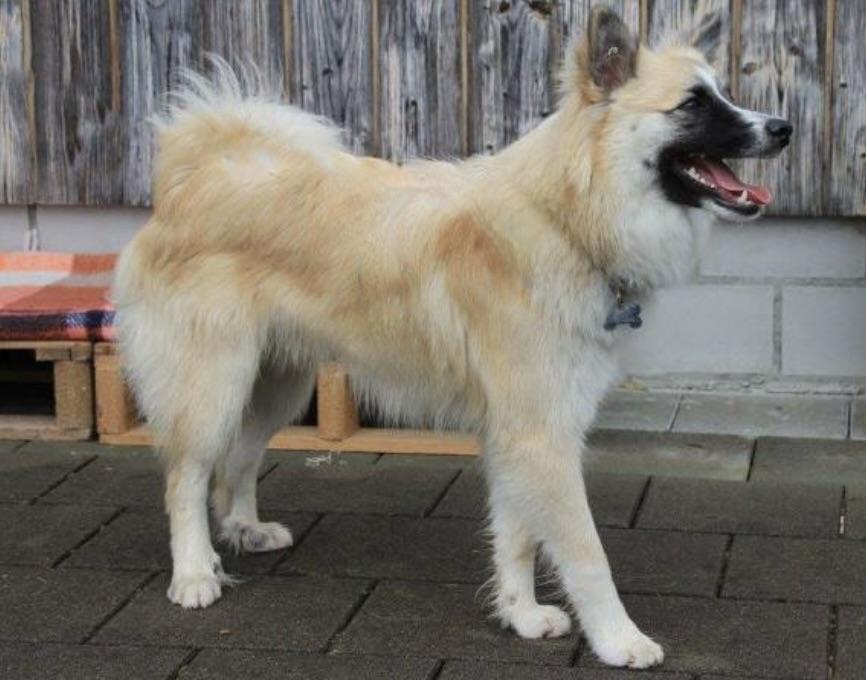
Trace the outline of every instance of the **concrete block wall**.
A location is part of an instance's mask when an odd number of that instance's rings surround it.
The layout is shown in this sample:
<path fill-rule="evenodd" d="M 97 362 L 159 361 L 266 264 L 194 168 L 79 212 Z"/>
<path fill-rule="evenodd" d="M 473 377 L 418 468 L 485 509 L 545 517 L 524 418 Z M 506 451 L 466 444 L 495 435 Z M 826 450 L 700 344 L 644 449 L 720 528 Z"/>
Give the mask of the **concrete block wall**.
<path fill-rule="evenodd" d="M 660 292 L 644 311 L 644 328 L 628 332 L 622 352 L 625 371 L 651 387 L 784 392 L 858 392 L 866 383 L 866 219 L 850 220 L 768 218 L 745 225 L 718 225 L 712 234 L 696 280 L 688 285 Z M 128 208 L 39 207 L 0 207 L 0 249 L 34 249 L 87 252 L 113 252 L 119 250 L 148 219 L 149 210 Z"/>
<path fill-rule="evenodd" d="M 712 233 L 696 280 L 686 286 L 662 291 L 644 312 L 644 327 L 628 336 L 622 358 L 627 372 L 655 385 L 778 391 L 857 391 L 866 380 L 866 220 L 766 218 L 746 225 L 717 225 Z"/>

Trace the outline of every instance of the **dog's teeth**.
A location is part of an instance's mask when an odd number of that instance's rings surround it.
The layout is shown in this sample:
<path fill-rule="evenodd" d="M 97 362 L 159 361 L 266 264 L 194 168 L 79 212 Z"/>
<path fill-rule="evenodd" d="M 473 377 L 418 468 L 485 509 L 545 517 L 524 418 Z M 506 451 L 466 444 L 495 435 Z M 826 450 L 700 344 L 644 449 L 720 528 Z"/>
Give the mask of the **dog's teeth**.
<path fill-rule="evenodd" d="M 745 189 L 739 195 L 737 201 L 742 204 L 747 204 L 748 202 L 748 195 Z"/>

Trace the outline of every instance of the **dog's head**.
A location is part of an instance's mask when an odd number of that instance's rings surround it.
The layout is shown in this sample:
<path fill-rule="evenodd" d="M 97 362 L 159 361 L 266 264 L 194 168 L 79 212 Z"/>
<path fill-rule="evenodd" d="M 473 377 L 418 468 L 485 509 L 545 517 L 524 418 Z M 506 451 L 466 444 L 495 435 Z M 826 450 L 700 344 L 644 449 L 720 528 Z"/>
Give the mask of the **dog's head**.
<path fill-rule="evenodd" d="M 572 82 L 564 84 L 579 94 L 584 104 L 607 107 L 605 122 L 607 167 L 617 181 L 636 183 L 642 190 L 659 192 L 668 201 L 709 211 L 722 219 L 740 221 L 757 217 L 773 197 L 769 189 L 741 181 L 725 163 L 725 159 L 775 156 L 789 144 L 793 128 L 787 121 L 736 106 L 721 92 L 715 73 L 703 55 L 693 47 L 670 47 L 657 51 L 638 46 L 637 40 L 617 15 L 607 9 L 592 11 L 586 36 L 576 49 L 576 69 L 571 72 Z"/>

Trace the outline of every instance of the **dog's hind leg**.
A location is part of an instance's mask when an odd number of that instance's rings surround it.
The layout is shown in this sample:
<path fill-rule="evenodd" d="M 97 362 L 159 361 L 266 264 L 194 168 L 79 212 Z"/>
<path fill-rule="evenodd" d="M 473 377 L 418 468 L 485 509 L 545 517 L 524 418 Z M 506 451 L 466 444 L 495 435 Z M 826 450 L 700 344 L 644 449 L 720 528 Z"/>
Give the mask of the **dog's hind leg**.
<path fill-rule="evenodd" d="M 237 443 L 218 467 L 212 499 L 215 515 L 220 524 L 220 538 L 237 551 L 258 552 L 280 549 L 292 545 L 292 536 L 288 528 L 276 522 L 263 522 L 259 520 L 256 495 L 258 472 L 268 441 L 276 431 L 300 417 L 309 403 L 314 388 L 315 374 L 312 368 L 296 368 L 284 369 L 266 364 L 257 379 Z"/>
<path fill-rule="evenodd" d="M 164 453 L 167 465 L 166 508 L 170 518 L 173 575 L 167 595 L 171 601 L 186 608 L 206 607 L 220 597 L 222 585 L 230 580 L 222 572 L 221 562 L 211 543 L 208 516 L 208 489 L 214 467 L 227 452 L 238 434 L 245 405 L 250 396 L 258 365 L 258 348 L 250 341 L 249 346 L 224 344 L 216 337 L 201 338 L 208 350 L 205 357 L 175 347 L 175 356 L 185 358 L 164 369 L 174 372 L 172 382 L 178 387 L 173 395 L 166 395 L 166 400 L 176 399 L 167 410 L 160 428 L 165 432 Z"/>
<path fill-rule="evenodd" d="M 525 525 L 514 513 L 506 491 L 501 488 L 503 481 L 496 475 L 491 475 L 490 521 L 493 538 L 495 573 L 495 603 L 496 615 L 504 626 L 509 626 L 523 638 L 552 638 L 567 634 L 571 629 L 571 617 L 557 606 L 538 604 L 535 593 L 535 563 L 538 544 Z"/>

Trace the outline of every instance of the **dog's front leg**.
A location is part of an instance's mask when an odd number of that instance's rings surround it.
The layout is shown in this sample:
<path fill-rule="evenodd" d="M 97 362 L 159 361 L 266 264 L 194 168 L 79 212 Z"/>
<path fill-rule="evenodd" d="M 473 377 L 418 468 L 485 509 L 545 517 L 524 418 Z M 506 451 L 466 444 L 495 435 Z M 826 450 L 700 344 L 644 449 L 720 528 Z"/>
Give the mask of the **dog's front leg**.
<path fill-rule="evenodd" d="M 556 566 L 559 576 L 593 650 L 602 661 L 611 665 L 645 669 L 664 660 L 661 647 L 641 632 L 628 616 L 615 588 L 608 563 L 590 512 L 578 451 L 557 443 L 550 436 L 505 437 L 490 451 L 487 466 L 491 495 L 492 526 L 495 537 L 499 616 L 523 636 L 532 637 L 540 631 L 549 635 L 567 632 L 553 613 L 541 611 L 532 591 L 529 546 L 538 541 Z M 547 624 L 534 625 L 536 618 L 547 618 Z M 514 545 L 523 545 L 523 550 L 515 550 Z"/>

